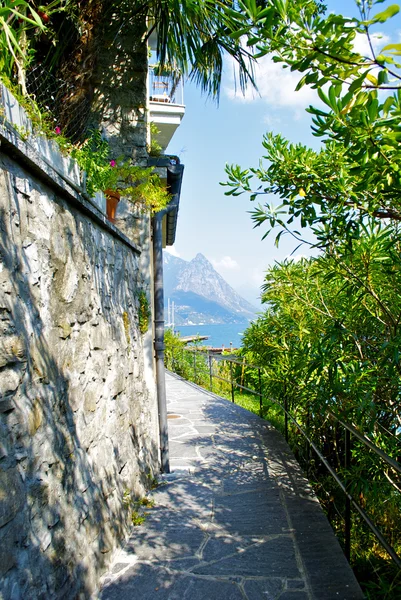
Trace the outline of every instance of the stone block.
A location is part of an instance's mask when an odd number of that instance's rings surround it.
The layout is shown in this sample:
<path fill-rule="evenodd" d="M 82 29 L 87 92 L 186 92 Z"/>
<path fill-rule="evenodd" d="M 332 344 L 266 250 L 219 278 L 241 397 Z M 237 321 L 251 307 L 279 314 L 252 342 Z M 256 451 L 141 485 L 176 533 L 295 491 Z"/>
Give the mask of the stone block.
<path fill-rule="evenodd" d="M 65 266 L 64 275 L 62 282 L 61 288 L 59 291 L 61 298 L 67 303 L 71 303 L 74 299 L 78 291 L 79 275 L 76 267 L 71 258 L 69 258 Z"/>
<path fill-rule="evenodd" d="M 3 459 L 7 458 L 9 453 L 8 450 L 7 446 L 2 442 L 0 442 L 0 460 Z"/>
<path fill-rule="evenodd" d="M 75 458 L 74 463 L 74 484 L 79 492 L 83 494 L 90 488 L 93 483 L 91 479 L 91 470 L 85 453 L 79 452 Z M 80 510 L 87 514 L 91 510 L 90 507 L 84 508 L 85 503 L 81 501 L 80 504 Z"/>
<path fill-rule="evenodd" d="M 37 515 L 35 518 L 31 519 L 31 541 L 36 547 L 38 544 L 43 553 L 50 546 L 52 539 L 52 534 L 47 525 L 42 519 L 41 515 Z"/>
<path fill-rule="evenodd" d="M 89 333 L 85 330 L 81 330 L 73 339 L 73 343 L 68 348 L 66 358 L 69 369 L 78 373 L 83 373 L 86 369 L 89 361 L 90 351 Z"/>
<path fill-rule="evenodd" d="M 126 382 L 126 376 L 118 363 L 114 363 L 108 371 L 106 380 L 104 386 L 103 396 L 110 399 L 115 397 L 119 394 L 125 390 Z"/>
<path fill-rule="evenodd" d="M 100 397 L 100 391 L 99 387 L 95 384 L 90 384 L 85 390 L 84 395 L 84 399 L 83 408 L 85 412 L 95 412 L 97 407 L 98 402 Z"/>
<path fill-rule="evenodd" d="M 62 339 L 66 339 L 70 336 L 72 332 L 72 328 L 70 324 L 70 323 L 63 321 L 58 323 L 59 337 Z"/>
<path fill-rule="evenodd" d="M 67 246 L 66 242 L 67 242 L 66 238 L 61 231 L 57 230 L 52 230 L 51 241 L 51 257 L 57 261 L 63 264 L 65 263 L 67 256 Z"/>
<path fill-rule="evenodd" d="M 44 350 L 40 340 L 33 338 L 30 344 L 29 349 L 29 353 L 31 361 L 32 366 L 32 370 L 34 374 L 35 379 L 43 380 L 48 381 L 48 366 L 46 363 L 46 354 Z"/>
<path fill-rule="evenodd" d="M 15 518 L 24 505 L 25 499 L 25 493 L 19 472 L 15 467 L 4 471 L 0 469 L 0 528 Z"/>
<path fill-rule="evenodd" d="M 32 187 L 31 181 L 28 178 L 24 177 L 22 178 L 17 176 L 14 180 L 14 190 L 21 194 L 27 198 L 30 198 L 33 192 Z"/>
<path fill-rule="evenodd" d="M 29 426 L 29 434 L 33 436 L 37 431 L 41 425 L 43 421 L 43 414 L 42 403 L 41 399 L 38 397 L 34 399 L 28 418 L 29 422 L 28 428 Z"/>
<path fill-rule="evenodd" d="M 21 542 L 22 534 L 22 522 L 21 518 L 19 523 L 10 523 L 6 526 L 0 529 L 0 577 L 3 577 L 10 569 L 16 565 L 17 561 L 17 545 L 20 540 Z"/>
<path fill-rule="evenodd" d="M 61 442 L 61 429 L 59 424 L 57 428 L 59 430 L 55 433 L 54 428 L 50 424 L 46 424 L 40 434 L 36 435 L 32 443 L 32 448 L 35 454 L 35 457 L 38 464 L 45 464 L 52 465 L 57 462 L 59 456 L 63 449 Z"/>
<path fill-rule="evenodd" d="M 96 417 L 96 413 L 90 412 L 86 412 L 82 410 L 77 413 L 75 421 L 76 431 L 80 446 L 86 450 L 92 445 L 95 439 L 100 435 L 99 429 L 99 424 L 95 417 Z"/>
<path fill-rule="evenodd" d="M 8 396 L 10 397 L 4 397 L 0 398 L 0 413 L 6 413 L 12 411 L 16 408 L 15 405 L 13 398 L 13 397 Z"/>
<path fill-rule="evenodd" d="M 0 282 L 0 310 L 4 311 L 11 312 L 11 296 L 10 298 L 11 290 L 11 284 L 8 282 Z"/>
<path fill-rule="evenodd" d="M 0 368 L 5 366 L 23 361 L 26 361 L 26 350 L 24 341 L 22 337 L 15 335 L 11 335 L 9 336 L 4 336 L 0 341 Z"/>
<path fill-rule="evenodd" d="M 115 547 L 116 543 L 115 538 L 109 524 L 106 524 L 100 536 L 99 541 L 99 549 L 102 554 L 111 553 Z"/>
<path fill-rule="evenodd" d="M 44 194 L 40 194 L 37 203 L 38 207 L 43 213 L 47 220 L 51 220 L 52 218 L 55 214 L 55 205 L 53 201 L 46 195 Z"/>
<path fill-rule="evenodd" d="M 22 375 L 21 371 L 17 368 L 6 368 L 0 372 L 0 396 L 4 396 L 8 394 L 12 393 L 16 391 L 21 381 Z"/>
<path fill-rule="evenodd" d="M 23 271 L 25 276 L 29 282 L 30 286 L 34 286 L 38 284 L 40 280 L 41 272 L 41 264 L 38 247 L 36 243 L 29 243 L 24 249 L 24 267 Z"/>
<path fill-rule="evenodd" d="M 37 218 L 38 205 L 35 202 L 35 212 L 31 210 L 28 215 L 26 229 L 26 238 L 35 239 L 47 243 L 50 241 L 50 229 L 48 223 L 46 219 Z M 38 198 L 35 199 L 38 200 Z"/>
<path fill-rule="evenodd" d="M 130 407 L 130 403 L 127 396 L 124 394 L 122 394 L 118 396 L 117 401 L 117 407 L 118 415 L 121 416 L 126 415 L 128 412 Z"/>
<path fill-rule="evenodd" d="M 91 350 L 102 350 L 106 349 L 108 342 L 110 331 L 108 327 L 103 323 L 96 326 L 91 326 L 90 332 L 89 337 L 90 335 L 90 344 Z"/>

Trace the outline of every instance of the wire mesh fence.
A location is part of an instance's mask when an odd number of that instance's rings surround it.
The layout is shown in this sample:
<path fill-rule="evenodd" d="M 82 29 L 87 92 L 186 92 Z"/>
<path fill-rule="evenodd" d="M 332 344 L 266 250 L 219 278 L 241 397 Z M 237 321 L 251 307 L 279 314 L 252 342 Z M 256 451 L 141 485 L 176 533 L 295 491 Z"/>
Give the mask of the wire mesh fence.
<path fill-rule="evenodd" d="M 54 128 L 68 138 L 74 143 L 82 140 L 86 137 L 91 109 L 91 101 L 88 93 L 80 87 L 56 77 L 48 71 L 41 65 L 37 65 L 27 73 L 26 81 L 27 85 L 27 92 L 34 99 L 49 121 L 54 124 Z"/>

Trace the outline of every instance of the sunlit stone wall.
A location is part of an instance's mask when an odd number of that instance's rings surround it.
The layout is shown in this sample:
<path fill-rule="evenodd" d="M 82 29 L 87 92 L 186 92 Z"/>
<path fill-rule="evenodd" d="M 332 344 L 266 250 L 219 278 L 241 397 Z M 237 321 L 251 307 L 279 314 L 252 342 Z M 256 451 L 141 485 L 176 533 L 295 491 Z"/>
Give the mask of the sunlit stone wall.
<path fill-rule="evenodd" d="M 2 142 L 0 149 L 0 550 L 0 595 L 4 600 L 74 598 L 87 598 L 107 565 L 116 545 L 124 536 L 130 521 L 130 510 L 123 499 L 128 494 L 144 495 L 149 476 L 157 470 L 157 413 L 152 366 L 151 346 L 138 330 L 138 291 L 149 285 L 149 273 L 143 270 L 150 262 L 144 251 L 106 222 L 104 217 L 40 163 L 22 142 L 18 148 L 26 157 L 11 157 L 10 147 Z M 148 240 L 147 220 L 133 238 Z"/>

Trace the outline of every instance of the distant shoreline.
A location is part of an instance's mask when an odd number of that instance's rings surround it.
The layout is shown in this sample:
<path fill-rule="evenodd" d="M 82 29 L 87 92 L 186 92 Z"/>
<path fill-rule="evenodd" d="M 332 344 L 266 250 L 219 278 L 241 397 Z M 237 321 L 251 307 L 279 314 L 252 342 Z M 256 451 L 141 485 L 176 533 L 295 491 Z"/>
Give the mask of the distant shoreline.
<path fill-rule="evenodd" d="M 205 324 L 203 325 L 190 325 L 176 326 L 175 331 L 180 333 L 181 336 L 190 336 L 198 334 L 204 336 L 208 335 L 208 340 L 203 344 L 209 346 L 230 348 L 230 342 L 236 349 L 242 345 L 242 335 L 248 326 L 247 324 Z"/>

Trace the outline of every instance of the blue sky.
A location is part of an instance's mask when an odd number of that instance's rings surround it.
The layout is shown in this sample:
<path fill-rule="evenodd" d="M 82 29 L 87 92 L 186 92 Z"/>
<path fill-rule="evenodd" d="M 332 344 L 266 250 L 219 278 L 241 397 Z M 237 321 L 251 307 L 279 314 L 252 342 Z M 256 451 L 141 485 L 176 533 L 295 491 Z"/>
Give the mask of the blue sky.
<path fill-rule="evenodd" d="M 199 252 L 205 255 L 229 284 L 247 299 L 257 305 L 264 273 L 269 265 L 290 255 L 297 245 L 291 238 L 283 237 L 278 249 L 274 244 L 274 236 L 261 240 L 264 230 L 253 227 L 249 212 L 253 205 L 245 195 L 236 198 L 224 196 L 225 188 L 218 183 L 225 180 L 225 163 L 235 163 L 244 167 L 257 166 L 263 153 L 262 136 L 268 130 L 282 135 L 293 142 L 301 142 L 317 148 L 319 142 L 310 133 L 310 115 L 304 111 L 308 105 L 317 103 L 315 91 L 306 89 L 293 92 L 299 77 L 267 59 L 260 66 L 258 77 L 260 95 L 249 93 L 244 99 L 239 91 L 235 94 L 232 68 L 229 62 L 226 66 L 219 106 L 214 102 L 205 98 L 195 86 L 186 83 L 185 90 L 186 113 L 166 152 L 178 154 L 185 167 L 176 240 L 171 252 L 189 261 Z M 392 41 L 400 41 L 401 17 L 397 14 L 382 30 L 385 36 L 377 45 L 383 45 L 390 36 Z M 353 0 L 327 1 L 328 7 L 344 15 L 356 10 Z M 384 9 L 393 2 L 378 4 L 376 12 Z M 307 248 L 300 248 L 296 254 L 308 254 Z M 362 38 L 358 43 L 364 45 Z"/>

